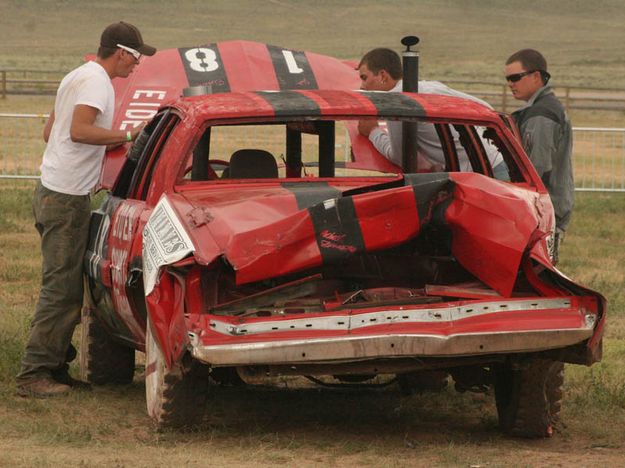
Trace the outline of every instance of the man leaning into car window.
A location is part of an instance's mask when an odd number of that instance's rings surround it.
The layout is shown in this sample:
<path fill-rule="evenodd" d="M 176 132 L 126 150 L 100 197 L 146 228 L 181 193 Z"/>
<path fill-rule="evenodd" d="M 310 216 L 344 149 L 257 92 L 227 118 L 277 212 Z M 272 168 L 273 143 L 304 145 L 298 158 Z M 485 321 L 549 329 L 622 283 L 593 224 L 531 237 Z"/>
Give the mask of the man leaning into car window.
<path fill-rule="evenodd" d="M 400 56 L 391 49 L 383 48 L 376 48 L 366 53 L 362 58 L 357 68 L 361 79 L 361 89 L 369 91 L 383 91 L 402 92 L 402 66 Z M 360 133 L 368 138 L 379 152 L 396 165 L 401 166 L 402 121 L 387 121 L 387 131 L 382 130 L 376 120 L 361 120 L 358 127 Z M 418 157 L 418 167 L 435 171 L 442 171 L 445 166 L 444 154 L 440 140 L 434 126 L 430 124 L 420 123 L 417 129 L 419 150 Z M 471 100 L 492 108 L 488 103 L 472 96 L 455 90 L 437 81 L 419 81 L 418 85 L 419 93 L 428 94 L 435 94 L 459 97 Z M 502 180 L 510 180 L 508 170 L 502 156 L 495 146 L 487 140 L 482 137 L 482 143 L 490 161 L 495 178 Z M 458 133 L 452 129 L 452 133 L 457 151 L 461 171 L 471 171 L 471 165 L 465 150 L 460 143 Z"/>
<path fill-rule="evenodd" d="M 547 63 L 542 54 L 532 49 L 523 49 L 511 55 L 505 63 L 505 77 L 514 97 L 519 100 L 526 101 L 526 104 L 512 113 L 520 132 L 523 146 L 549 193 L 554 207 L 556 222 L 556 230 L 554 242 L 554 263 L 557 263 L 559 246 L 570 221 L 574 200 L 574 184 L 572 166 L 572 129 L 570 121 L 564 108 L 548 84 L 551 75 L 547 72 Z"/>
<path fill-rule="evenodd" d="M 33 205 L 36 227 L 41 237 L 42 263 L 42 282 L 39 296 L 19 374 L 16 378 L 17 394 L 24 397 L 46 397 L 64 394 L 80 383 L 69 376 L 67 363 L 75 357 L 76 352 L 71 343 L 74 328 L 79 321 L 83 295 L 82 262 L 87 242 L 90 211 L 90 193 L 99 179 L 102 162 L 107 145 L 117 145 L 134 140 L 142 127 L 127 131 L 112 129 L 115 98 L 111 79 L 128 77 L 143 55 L 153 55 L 157 50 L 143 43 L 139 30 L 131 24 L 120 22 L 110 25 L 103 31 L 96 59 L 80 66 L 64 77 L 57 91 L 54 107 L 44 128 L 44 139 L 47 143 L 41 167 L 41 178 L 35 190 Z"/>

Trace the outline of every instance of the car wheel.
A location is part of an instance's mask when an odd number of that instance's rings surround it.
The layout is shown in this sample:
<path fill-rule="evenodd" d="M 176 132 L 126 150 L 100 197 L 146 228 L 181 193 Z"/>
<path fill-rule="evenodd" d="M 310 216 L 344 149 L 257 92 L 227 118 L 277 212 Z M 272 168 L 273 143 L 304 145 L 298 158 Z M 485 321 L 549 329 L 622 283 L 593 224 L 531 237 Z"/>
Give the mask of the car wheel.
<path fill-rule="evenodd" d="M 549 437 L 553 434 L 553 428 L 559 417 L 563 393 L 564 373 L 564 366 L 562 362 L 542 359 L 535 359 L 519 369 L 512 368 L 509 364 L 500 365 L 495 368 L 495 395 L 500 427 L 505 433 L 515 436 L 532 438 Z"/>
<path fill-rule="evenodd" d="M 85 307 L 82 312 L 81 325 L 80 372 L 82 380 L 96 385 L 111 384 L 127 384 L 132 382 L 135 368 L 135 350 L 119 343 L 112 339 L 91 308 Z"/>
<path fill-rule="evenodd" d="M 168 368 L 163 355 L 154 338 L 151 322 L 149 318 L 146 333 L 146 374 L 145 381 L 147 410 L 150 417 L 158 429 L 191 427 L 198 424 L 202 420 L 208 392 L 208 367 L 193 359 L 189 354 L 185 355 L 181 361 Z"/>

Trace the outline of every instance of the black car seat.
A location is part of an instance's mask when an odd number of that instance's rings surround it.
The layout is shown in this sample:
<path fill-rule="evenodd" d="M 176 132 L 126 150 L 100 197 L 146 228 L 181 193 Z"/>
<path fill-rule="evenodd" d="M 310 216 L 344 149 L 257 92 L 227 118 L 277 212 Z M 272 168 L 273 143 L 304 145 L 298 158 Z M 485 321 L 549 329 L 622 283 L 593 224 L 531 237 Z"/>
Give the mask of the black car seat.
<path fill-rule="evenodd" d="M 276 161 L 273 155 L 267 151 L 259 149 L 241 149 L 234 152 L 231 157 L 229 167 L 225 176 L 232 179 L 274 178 L 278 178 L 278 169 Z"/>

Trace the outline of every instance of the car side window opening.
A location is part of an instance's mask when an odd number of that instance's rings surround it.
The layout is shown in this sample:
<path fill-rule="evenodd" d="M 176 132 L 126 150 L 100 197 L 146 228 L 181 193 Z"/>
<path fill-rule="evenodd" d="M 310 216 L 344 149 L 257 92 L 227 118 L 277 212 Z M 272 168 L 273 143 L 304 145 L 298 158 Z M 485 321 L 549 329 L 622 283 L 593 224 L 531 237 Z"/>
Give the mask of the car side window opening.
<path fill-rule="evenodd" d="M 440 140 L 442 149 L 445 157 L 445 172 L 454 172 L 459 170 L 458 156 L 453 136 L 448 124 L 444 124 L 438 123 L 439 124 L 434 124 L 437 134 Z"/>
<path fill-rule="evenodd" d="M 172 114 L 165 119 L 163 125 L 158 133 L 155 133 L 151 152 L 148 152 L 149 156 L 146 160 L 145 170 L 143 172 L 143 177 L 137 188 L 136 194 L 138 199 L 145 200 L 150 187 L 155 168 L 157 165 L 161 154 L 173 130 L 180 120 L 177 116 Z"/>
<path fill-rule="evenodd" d="M 126 160 L 113 190 L 113 196 L 124 198 L 131 197 L 136 191 L 136 187 L 140 179 L 154 144 L 154 140 L 153 136 L 158 133 L 157 129 L 161 128 L 166 116 L 170 113 L 167 109 L 154 117 L 144 128 L 137 137 L 130 148 L 126 156 Z"/>
<path fill-rule="evenodd" d="M 501 136 L 494 127 L 486 127 L 483 132 L 482 136 L 496 148 L 502 156 L 508 170 L 511 182 L 526 182 L 520 170 L 517 162 L 512 155 L 512 153 L 509 148 L 505 143 Z"/>
<path fill-rule="evenodd" d="M 493 177 L 493 171 L 482 142 L 478 135 L 475 127 L 467 125 L 454 125 L 454 129 L 458 132 L 460 143 L 465 151 L 471 166 L 472 171 Z"/>
<path fill-rule="evenodd" d="M 137 168 L 140 161 L 146 152 L 150 138 L 167 112 L 163 112 L 156 115 L 143 129 L 132 144 L 126 156 L 126 159 L 115 184 L 112 191 L 113 196 L 121 198 L 127 198 L 131 192 L 131 188 L 136 181 Z"/>
<path fill-rule="evenodd" d="M 495 127 L 477 125 L 436 123 L 435 127 L 440 140 L 446 163 L 445 170 L 451 172 L 468 170 L 486 175 L 492 178 L 495 166 L 504 162 L 508 170 L 511 182 L 520 182 L 524 180 L 508 147 Z"/>
<path fill-rule="evenodd" d="M 209 177 L 209 174 L 214 177 L 214 173 L 210 174 L 211 168 L 209 164 L 210 145 L 211 127 L 207 127 L 200 138 L 193 150 L 191 173 L 191 180 L 197 181 L 198 180 L 207 180 L 213 177 Z"/>
<path fill-rule="evenodd" d="M 169 112 L 165 111 L 160 119 L 152 125 L 146 126 L 146 133 L 149 135 L 140 155 L 138 156 L 137 165 L 128 190 L 128 197 L 141 200 L 145 200 L 150 183 L 153 171 L 164 144 L 179 120 L 177 116 Z"/>

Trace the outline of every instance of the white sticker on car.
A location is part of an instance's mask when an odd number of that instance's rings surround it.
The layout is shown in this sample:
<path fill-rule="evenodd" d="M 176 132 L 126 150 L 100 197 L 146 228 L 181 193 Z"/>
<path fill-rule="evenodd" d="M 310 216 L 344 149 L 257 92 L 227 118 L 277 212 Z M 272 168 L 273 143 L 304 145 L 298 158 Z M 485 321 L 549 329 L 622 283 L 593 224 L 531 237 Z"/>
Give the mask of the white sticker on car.
<path fill-rule="evenodd" d="M 195 250 L 194 246 L 185 229 L 179 220 L 167 197 L 163 196 L 154 209 L 143 231 L 143 271 L 145 296 L 149 295 L 157 284 L 159 271 L 162 266 L 176 262 Z"/>

